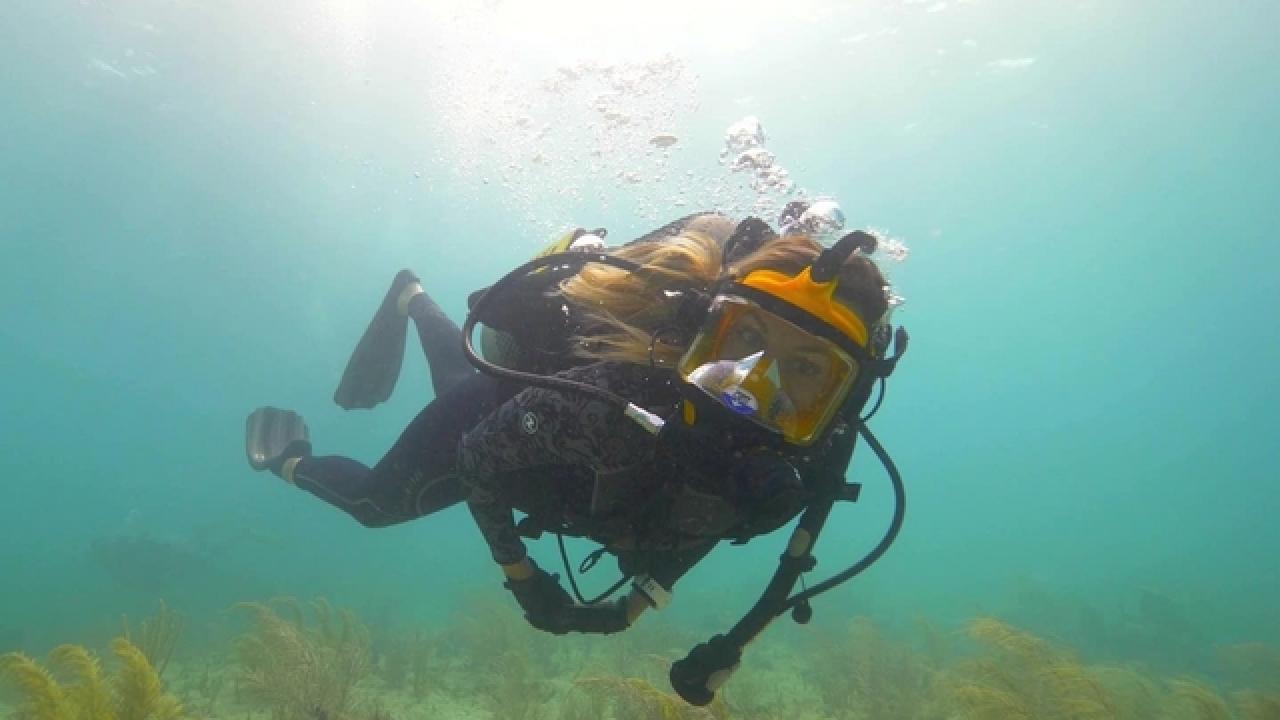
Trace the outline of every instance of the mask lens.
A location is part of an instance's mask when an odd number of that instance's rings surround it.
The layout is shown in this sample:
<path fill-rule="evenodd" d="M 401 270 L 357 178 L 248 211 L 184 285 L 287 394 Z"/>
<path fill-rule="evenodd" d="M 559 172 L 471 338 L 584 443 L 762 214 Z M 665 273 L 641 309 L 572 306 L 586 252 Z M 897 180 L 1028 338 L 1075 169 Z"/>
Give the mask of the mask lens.
<path fill-rule="evenodd" d="M 824 428 L 845 398 L 858 369 L 854 361 L 834 344 L 801 329 L 766 310 L 736 296 L 720 296 L 713 305 L 710 316 L 681 362 L 680 370 L 686 381 L 696 386 L 734 412 L 782 434 L 790 443 L 807 444 Z"/>

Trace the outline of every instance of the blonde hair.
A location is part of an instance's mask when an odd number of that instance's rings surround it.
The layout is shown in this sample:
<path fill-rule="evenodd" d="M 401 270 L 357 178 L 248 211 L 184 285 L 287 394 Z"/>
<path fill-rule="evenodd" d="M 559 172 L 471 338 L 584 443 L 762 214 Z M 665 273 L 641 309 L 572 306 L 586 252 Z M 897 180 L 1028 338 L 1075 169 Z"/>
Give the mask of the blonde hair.
<path fill-rule="evenodd" d="M 601 264 L 589 264 L 562 285 L 560 291 L 586 319 L 581 333 L 574 338 L 574 354 L 588 359 L 674 366 L 687 348 L 688 339 L 675 332 L 678 312 L 690 286 L 706 290 L 725 276 L 743 277 L 756 270 L 767 269 L 793 275 L 813 263 L 823 247 L 806 235 L 788 234 L 774 239 L 729 266 L 724 268 L 722 246 L 706 234 L 687 230 L 674 237 L 624 246 L 612 254 L 643 265 L 642 271 L 634 273 Z M 845 261 L 836 296 L 870 325 L 879 321 L 887 309 L 883 289 L 886 283 L 875 264 L 856 254 Z"/>

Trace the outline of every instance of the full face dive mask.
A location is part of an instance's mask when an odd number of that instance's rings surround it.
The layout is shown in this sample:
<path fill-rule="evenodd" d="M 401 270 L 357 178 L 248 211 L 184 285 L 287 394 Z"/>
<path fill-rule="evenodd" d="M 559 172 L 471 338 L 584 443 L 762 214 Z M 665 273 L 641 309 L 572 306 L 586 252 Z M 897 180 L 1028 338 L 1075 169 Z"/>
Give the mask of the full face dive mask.
<path fill-rule="evenodd" d="M 865 322 L 835 298 L 839 269 L 852 250 L 847 244 L 836 257 L 830 248 L 811 266 L 792 276 L 770 270 L 756 270 L 718 290 L 711 299 L 706 317 L 677 368 L 684 381 L 735 414 L 776 435 L 792 446 L 808 446 L 824 436 L 851 398 L 865 367 L 875 358 Z"/>

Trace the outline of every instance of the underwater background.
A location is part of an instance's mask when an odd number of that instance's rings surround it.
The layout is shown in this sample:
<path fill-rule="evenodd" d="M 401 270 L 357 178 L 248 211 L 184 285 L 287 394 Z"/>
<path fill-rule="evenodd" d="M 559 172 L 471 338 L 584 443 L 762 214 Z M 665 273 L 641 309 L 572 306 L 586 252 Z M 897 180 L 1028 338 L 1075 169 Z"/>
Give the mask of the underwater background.
<path fill-rule="evenodd" d="M 0 653 L 5 653 L 0 713 L 39 718 L 111 717 L 434 718 L 671 717 L 800 718 L 1280 718 L 1280 382 L 1280 250 L 1273 238 L 1280 223 L 1280 3 L 933 0 L 893 2 L 471 3 L 376 0 L 7 0 L 0 8 L 0 359 L 4 412 L 0 419 Z M 244 416 L 265 403 L 304 414 L 318 449 L 374 462 L 432 394 L 414 342 L 392 401 L 372 411 L 342 412 L 330 399 L 347 357 L 396 270 L 408 266 L 457 322 L 466 299 L 572 226 L 602 226 L 624 241 L 697 209 L 773 217 L 788 198 L 837 198 L 852 227 L 873 227 L 900 241 L 880 263 L 905 301 L 894 316 L 913 337 L 872 426 L 907 481 L 907 521 L 895 547 L 866 574 L 815 601 L 812 625 L 780 621 L 753 645 L 717 705 L 691 709 L 669 693 L 664 666 L 741 617 L 774 569 L 784 533 L 717 550 L 678 585 L 674 604 L 618 637 L 554 638 L 525 627 L 464 508 L 374 531 L 244 462 Z M 861 502 L 839 507 L 817 547 L 816 581 L 854 562 L 880 538 L 893 510 L 887 478 L 863 447 L 849 475 L 865 484 Z M 768 173 L 736 168 L 725 130 L 754 115 L 776 160 Z M 585 593 L 613 581 L 607 562 L 583 579 Z M 531 546 L 544 567 L 558 566 L 553 540 Z"/>

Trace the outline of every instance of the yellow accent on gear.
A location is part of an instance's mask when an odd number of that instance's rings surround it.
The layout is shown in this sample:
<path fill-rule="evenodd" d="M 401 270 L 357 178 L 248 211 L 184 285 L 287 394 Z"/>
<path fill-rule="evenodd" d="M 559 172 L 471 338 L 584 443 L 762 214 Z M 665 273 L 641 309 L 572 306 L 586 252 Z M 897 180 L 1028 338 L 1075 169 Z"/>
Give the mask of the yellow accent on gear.
<path fill-rule="evenodd" d="M 537 258 L 557 253 L 567 252 L 572 244 L 577 230 L 575 229 L 567 232 L 546 247 L 534 257 Z"/>
<path fill-rule="evenodd" d="M 793 277 L 771 270 L 757 270 L 748 274 L 739 284 L 771 295 L 805 311 L 835 328 L 862 347 L 867 345 L 869 335 L 864 323 L 854 312 L 835 300 L 834 296 L 838 282 L 817 283 L 812 281 L 810 266 Z"/>
<path fill-rule="evenodd" d="M 691 402 L 686 400 L 682 402 L 682 414 L 685 424 L 692 427 L 696 422 L 697 417 L 696 408 Z"/>

